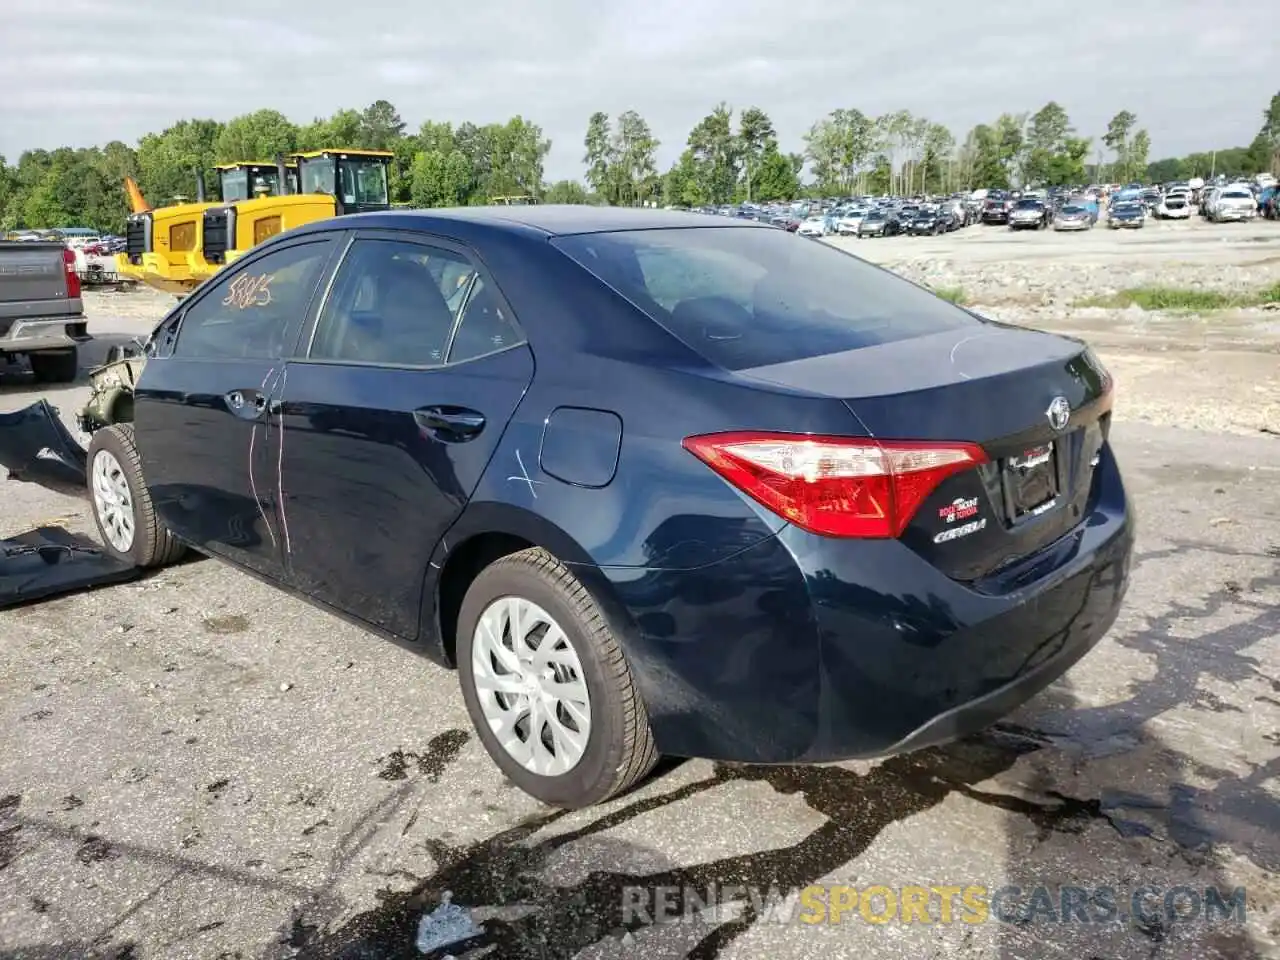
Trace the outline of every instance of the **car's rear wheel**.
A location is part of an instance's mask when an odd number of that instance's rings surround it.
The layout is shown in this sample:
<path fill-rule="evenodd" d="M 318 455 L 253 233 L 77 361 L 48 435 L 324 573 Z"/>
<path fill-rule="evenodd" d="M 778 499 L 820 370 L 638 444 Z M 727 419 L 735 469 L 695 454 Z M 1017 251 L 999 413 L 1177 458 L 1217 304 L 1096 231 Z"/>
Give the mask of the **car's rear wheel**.
<path fill-rule="evenodd" d="M 33 353 L 28 356 L 34 378 L 39 382 L 50 383 L 67 383 L 75 381 L 78 371 L 78 358 L 76 348 L 70 348 Z"/>
<path fill-rule="evenodd" d="M 150 495 L 143 481 L 140 459 L 135 444 L 132 424 L 116 424 L 93 433 L 87 455 L 91 504 L 96 525 L 107 551 L 122 561 L 144 568 L 163 566 L 175 562 L 185 551 L 185 546 L 170 534 L 157 517 Z"/>
<path fill-rule="evenodd" d="M 550 805 L 574 809 L 597 804 L 632 786 L 650 771 L 658 759 L 646 714 L 620 646 L 590 593 L 565 566 L 544 550 L 533 548 L 502 558 L 483 570 L 468 587 L 458 620 L 457 659 L 464 700 L 473 723 L 487 751 L 508 778 L 530 795 Z"/>

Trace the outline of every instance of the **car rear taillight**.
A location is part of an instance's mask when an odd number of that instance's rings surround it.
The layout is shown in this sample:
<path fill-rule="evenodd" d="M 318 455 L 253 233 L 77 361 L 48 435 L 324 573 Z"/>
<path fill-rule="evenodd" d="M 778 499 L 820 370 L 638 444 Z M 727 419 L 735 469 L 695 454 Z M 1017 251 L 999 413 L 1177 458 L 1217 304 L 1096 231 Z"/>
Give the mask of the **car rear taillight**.
<path fill-rule="evenodd" d="M 69 248 L 63 248 L 63 259 L 65 268 L 67 299 L 78 299 L 81 295 L 81 282 L 76 270 L 76 260 L 75 253 Z"/>
<path fill-rule="evenodd" d="M 985 452 L 976 444 L 899 441 L 773 433 L 735 432 L 688 437 L 682 445 L 734 486 L 789 522 L 816 534 L 835 537 L 894 538 L 900 535 L 923 502 L 947 477 L 988 461 Z"/>

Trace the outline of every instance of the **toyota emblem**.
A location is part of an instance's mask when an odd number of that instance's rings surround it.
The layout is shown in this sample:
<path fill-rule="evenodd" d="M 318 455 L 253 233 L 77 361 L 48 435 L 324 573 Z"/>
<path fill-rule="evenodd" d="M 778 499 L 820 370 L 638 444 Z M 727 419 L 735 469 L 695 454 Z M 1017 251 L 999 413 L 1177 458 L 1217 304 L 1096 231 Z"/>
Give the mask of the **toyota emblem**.
<path fill-rule="evenodd" d="M 1046 415 L 1052 428 L 1057 432 L 1065 429 L 1070 419 L 1071 411 L 1068 401 L 1063 397 L 1059 396 L 1052 401 L 1046 411 Z"/>

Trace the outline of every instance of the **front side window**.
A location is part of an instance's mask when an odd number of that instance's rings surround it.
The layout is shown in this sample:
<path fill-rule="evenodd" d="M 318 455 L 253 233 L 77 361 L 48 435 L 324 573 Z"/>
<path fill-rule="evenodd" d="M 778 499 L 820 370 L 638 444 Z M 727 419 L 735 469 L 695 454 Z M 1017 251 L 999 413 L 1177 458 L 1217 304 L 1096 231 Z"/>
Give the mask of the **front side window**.
<path fill-rule="evenodd" d="M 343 160 L 339 167 L 341 193 L 344 204 L 353 205 L 388 205 L 388 195 L 386 165 L 377 161 Z"/>
<path fill-rule="evenodd" d="M 249 199 L 249 189 L 248 174 L 245 169 L 224 171 L 221 176 L 222 184 L 222 198 L 224 202 L 234 202 Z"/>
<path fill-rule="evenodd" d="M 396 240 L 362 239 L 353 243 L 336 276 L 331 293 L 321 313 L 309 355 L 311 359 L 405 366 L 436 366 L 444 363 L 454 322 L 476 274 L 466 257 L 448 250 Z"/>
<path fill-rule="evenodd" d="M 174 356 L 206 359 L 259 359 L 281 357 L 286 349 L 286 337 L 306 312 L 332 248 L 332 239 L 294 245 L 256 259 L 238 268 L 227 270 L 200 299 L 185 311 L 174 350 Z"/>
<path fill-rule="evenodd" d="M 305 194 L 315 194 L 319 193 L 332 195 L 334 189 L 335 163 L 333 159 L 315 158 L 302 161 L 300 174 L 301 182 L 301 192 Z"/>
<path fill-rule="evenodd" d="M 552 243 L 712 363 L 731 370 L 770 365 L 946 331 L 980 327 L 979 319 L 897 276 L 823 244 L 814 244 L 780 231 L 743 227 L 696 227 L 561 236 Z"/>

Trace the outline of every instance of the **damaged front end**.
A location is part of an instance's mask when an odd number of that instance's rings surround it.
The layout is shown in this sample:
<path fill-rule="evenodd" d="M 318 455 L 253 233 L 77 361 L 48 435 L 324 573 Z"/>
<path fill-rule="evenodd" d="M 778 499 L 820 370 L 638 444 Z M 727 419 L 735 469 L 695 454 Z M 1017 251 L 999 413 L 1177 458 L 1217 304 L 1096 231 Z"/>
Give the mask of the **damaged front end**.
<path fill-rule="evenodd" d="M 60 528 L 40 528 L 14 538 L 0 540 L 0 609 L 74 591 L 134 579 L 141 571 L 111 556 L 91 541 Z M 0 467 L 6 468 L 10 480 L 33 483 L 76 498 L 88 494 L 87 453 L 61 420 L 57 409 L 43 399 L 19 411 L 0 415 Z M 75 419 L 86 434 L 116 423 L 132 422 L 134 389 L 146 361 L 145 346 L 112 347 L 105 363 L 90 372 L 90 399 Z"/>
<path fill-rule="evenodd" d="M 118 423 L 132 422 L 134 391 L 147 359 L 141 348 L 128 349 L 114 346 L 108 354 L 107 363 L 90 371 L 90 397 L 77 419 L 81 430 L 87 433 Z"/>
<path fill-rule="evenodd" d="M 10 480 L 33 483 L 71 496 L 84 497 L 87 488 L 86 451 L 62 422 L 57 410 L 46 400 L 42 399 L 14 413 L 0 414 L 0 466 L 6 469 Z M 142 346 L 112 347 L 105 364 L 90 371 L 90 398 L 75 420 L 85 434 L 116 423 L 132 422 L 134 389 L 146 361 Z"/>
<path fill-rule="evenodd" d="M 72 496 L 83 497 L 87 489 L 86 452 L 62 422 L 55 408 L 43 399 L 19 411 L 0 415 L 0 466 L 7 468 L 9 480 L 34 483 Z"/>
<path fill-rule="evenodd" d="M 142 571 L 111 556 L 91 541 L 59 527 L 42 527 L 12 538 L 0 539 L 0 610 L 73 592 L 119 583 L 137 578 Z"/>

